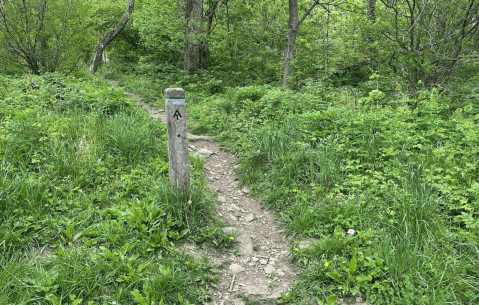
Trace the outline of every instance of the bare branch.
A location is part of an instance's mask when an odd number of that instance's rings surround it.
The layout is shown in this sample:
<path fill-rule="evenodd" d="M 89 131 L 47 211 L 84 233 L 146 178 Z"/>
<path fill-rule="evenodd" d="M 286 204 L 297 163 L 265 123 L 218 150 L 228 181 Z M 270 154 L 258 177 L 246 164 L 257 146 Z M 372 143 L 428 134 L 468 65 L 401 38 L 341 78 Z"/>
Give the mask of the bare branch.
<path fill-rule="evenodd" d="M 307 11 L 305 13 L 302 19 L 298 22 L 297 26 L 299 29 L 299 27 L 302 23 L 311 13 L 316 6 L 320 4 L 319 3 L 318 0 L 314 0 L 314 1 Z"/>

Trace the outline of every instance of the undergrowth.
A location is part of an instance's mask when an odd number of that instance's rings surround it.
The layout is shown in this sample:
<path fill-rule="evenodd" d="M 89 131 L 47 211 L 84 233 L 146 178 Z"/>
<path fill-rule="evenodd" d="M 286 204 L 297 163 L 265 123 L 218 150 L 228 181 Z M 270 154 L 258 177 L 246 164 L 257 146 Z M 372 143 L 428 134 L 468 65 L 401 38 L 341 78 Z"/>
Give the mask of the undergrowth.
<path fill-rule="evenodd" d="M 225 88 L 223 92 L 207 96 L 189 106 L 190 128 L 196 132 L 214 135 L 226 148 L 234 150 L 240 154 L 239 180 L 264 198 L 263 203 L 275 210 L 296 242 L 291 246 L 292 260 L 301 275 L 291 294 L 283 295 L 282 304 L 335 304 L 338 297 L 361 296 L 370 304 L 474 304 L 479 302 L 479 183 L 478 176 L 479 136 L 477 94 L 459 98 L 434 90 L 422 91 L 414 98 L 381 89 L 374 80 L 355 88 L 335 87 L 327 80 L 319 80 L 294 91 L 271 86 L 257 86 Z M 302 239 L 317 240 L 310 248 L 297 247 Z"/>
<path fill-rule="evenodd" d="M 165 128 L 124 96 L 123 90 L 110 87 L 102 80 L 93 78 L 85 79 L 67 78 L 54 74 L 47 74 L 42 77 L 28 76 L 17 78 L 0 77 L 0 304 L 152 304 L 192 304 L 207 301 L 209 297 L 208 288 L 215 285 L 218 273 L 207 259 L 190 257 L 177 246 L 186 239 L 198 243 L 204 242 L 227 247 L 230 241 L 219 228 L 220 223 L 214 216 L 214 204 L 207 195 L 207 188 L 202 176 L 202 159 L 192 158 L 191 190 L 186 194 L 172 194 L 168 177 L 168 162 Z"/>

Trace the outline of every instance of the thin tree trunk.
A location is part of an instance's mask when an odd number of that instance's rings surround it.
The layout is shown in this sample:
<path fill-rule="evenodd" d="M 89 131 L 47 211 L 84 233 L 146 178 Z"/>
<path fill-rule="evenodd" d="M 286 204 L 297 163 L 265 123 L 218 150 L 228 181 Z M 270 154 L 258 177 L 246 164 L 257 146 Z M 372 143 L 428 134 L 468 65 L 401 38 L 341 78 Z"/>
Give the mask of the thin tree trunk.
<path fill-rule="evenodd" d="M 205 15 L 207 23 L 206 30 L 206 35 L 207 39 L 212 32 L 215 26 L 213 26 L 213 21 L 215 17 L 217 8 L 220 1 L 221 0 L 213 0 L 209 1 L 209 7 Z M 200 69 L 206 70 L 208 68 L 209 48 L 209 44 L 207 40 L 201 43 L 200 52 Z"/>
<path fill-rule="evenodd" d="M 369 19 L 372 24 L 375 24 L 376 22 L 376 6 L 377 0 L 367 0 L 367 14 Z"/>
<path fill-rule="evenodd" d="M 233 81 L 234 81 L 235 77 L 235 65 L 236 61 L 234 59 L 234 52 L 235 48 L 232 47 L 230 40 L 228 40 L 229 48 L 228 46 L 231 65 L 231 73 Z M 226 12 L 227 30 L 229 35 L 230 31 L 230 24 L 231 18 L 230 20 L 229 12 L 228 1 L 225 1 Z M 238 42 L 235 42 L 235 46 L 236 48 L 236 43 Z"/>
<path fill-rule="evenodd" d="M 294 50 L 295 46 L 294 45 L 296 40 L 297 32 L 299 27 L 298 6 L 298 0 L 289 0 L 289 17 L 287 37 L 286 38 L 284 55 L 285 61 L 285 65 L 283 79 L 283 87 L 288 87 L 288 79 L 291 75 L 293 71 L 293 67 L 291 63 L 294 61 Z"/>
<path fill-rule="evenodd" d="M 301 20 L 299 20 L 298 13 L 298 0 L 289 0 L 289 15 L 288 30 L 285 45 L 284 55 L 285 61 L 285 65 L 283 77 L 283 87 L 288 87 L 288 79 L 291 75 L 293 71 L 292 63 L 295 57 L 294 50 L 295 46 L 294 46 L 296 39 L 298 30 L 301 24 L 311 13 L 314 8 L 319 4 L 318 0 L 314 0 L 314 1 Z"/>
<path fill-rule="evenodd" d="M 96 48 L 95 54 L 93 58 L 92 62 L 90 66 L 90 73 L 94 74 L 102 63 L 103 53 L 108 44 L 112 42 L 124 28 L 128 22 L 129 17 L 132 13 L 134 8 L 134 4 L 135 0 L 128 0 L 127 8 L 122 18 L 113 30 L 109 32 L 101 39 Z"/>
<path fill-rule="evenodd" d="M 202 67 L 201 63 L 205 47 L 199 40 L 203 31 L 203 5 L 202 0 L 185 0 L 186 10 L 185 16 L 186 22 L 186 33 L 185 56 L 185 70 L 191 75 L 196 73 Z"/>

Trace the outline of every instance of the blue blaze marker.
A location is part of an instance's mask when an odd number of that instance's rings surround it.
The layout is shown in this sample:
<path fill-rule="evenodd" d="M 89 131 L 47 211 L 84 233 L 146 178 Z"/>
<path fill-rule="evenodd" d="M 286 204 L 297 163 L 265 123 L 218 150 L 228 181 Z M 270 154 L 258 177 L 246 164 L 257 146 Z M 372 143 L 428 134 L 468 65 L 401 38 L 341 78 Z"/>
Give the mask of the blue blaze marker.
<path fill-rule="evenodd" d="M 186 104 L 185 99 L 172 99 L 166 98 L 165 101 L 166 104 L 180 105 L 184 105 Z"/>

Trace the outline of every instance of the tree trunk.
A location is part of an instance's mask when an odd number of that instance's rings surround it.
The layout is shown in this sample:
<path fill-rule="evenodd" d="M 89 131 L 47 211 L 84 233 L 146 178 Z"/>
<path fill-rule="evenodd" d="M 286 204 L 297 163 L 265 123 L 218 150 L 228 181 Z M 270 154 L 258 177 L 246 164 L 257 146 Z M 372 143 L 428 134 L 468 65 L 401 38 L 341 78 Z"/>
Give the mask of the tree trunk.
<path fill-rule="evenodd" d="M 205 48 L 207 48 L 200 40 L 201 35 L 203 32 L 203 7 L 202 0 L 185 0 L 186 8 L 185 16 L 186 22 L 186 33 L 185 56 L 185 70 L 191 75 L 197 73 L 198 70 L 202 68 L 202 60 L 204 68 L 206 66 L 205 55 Z"/>
<path fill-rule="evenodd" d="M 367 0 L 367 14 L 369 19 L 372 24 L 375 24 L 376 22 L 376 6 L 377 0 Z"/>
<path fill-rule="evenodd" d="M 214 29 L 213 22 L 220 0 L 211 0 L 210 2 L 209 0 L 209 5 L 208 9 L 205 14 L 206 19 L 207 23 L 206 30 L 206 37 L 208 38 L 211 33 Z M 200 51 L 200 69 L 206 70 L 208 67 L 209 50 L 209 46 L 208 41 L 203 41 L 201 42 Z"/>
<path fill-rule="evenodd" d="M 285 66 L 283 78 L 283 87 L 288 87 L 288 79 L 291 75 L 293 71 L 292 63 L 295 57 L 294 52 L 296 38 L 298 30 L 301 24 L 311 13 L 314 8 L 319 4 L 318 0 L 314 0 L 314 1 L 301 20 L 299 20 L 298 13 L 298 0 L 289 0 L 289 15 L 288 30 L 285 45 L 284 55 L 285 59 Z"/>
<path fill-rule="evenodd" d="M 209 45 L 207 41 L 203 41 L 200 45 L 200 69 L 203 70 L 207 70 L 208 66 L 209 49 Z"/>
<path fill-rule="evenodd" d="M 294 45 L 296 40 L 297 32 L 299 27 L 298 6 L 298 0 L 289 0 L 289 15 L 288 30 L 285 45 L 284 55 L 285 61 L 285 65 L 283 79 L 283 87 L 288 87 L 288 79 L 291 75 L 293 71 L 293 67 L 291 64 L 294 60 Z"/>
<path fill-rule="evenodd" d="M 366 56 L 372 56 L 372 57 L 376 56 L 377 52 L 373 46 L 373 44 L 375 41 L 375 36 L 374 38 L 371 32 L 371 29 L 366 29 L 364 33 L 363 34 L 363 41 L 365 45 L 363 52 Z M 367 16 L 371 24 L 375 24 L 376 22 L 376 4 L 377 0 L 366 0 L 367 6 Z"/>
<path fill-rule="evenodd" d="M 128 0 L 127 8 L 122 18 L 113 30 L 109 32 L 101 39 L 96 48 L 95 54 L 93 58 L 92 62 L 90 66 L 90 74 L 94 74 L 102 63 L 103 52 L 109 43 L 113 41 L 124 28 L 128 22 L 129 17 L 132 13 L 134 8 L 134 4 L 135 0 Z"/>

